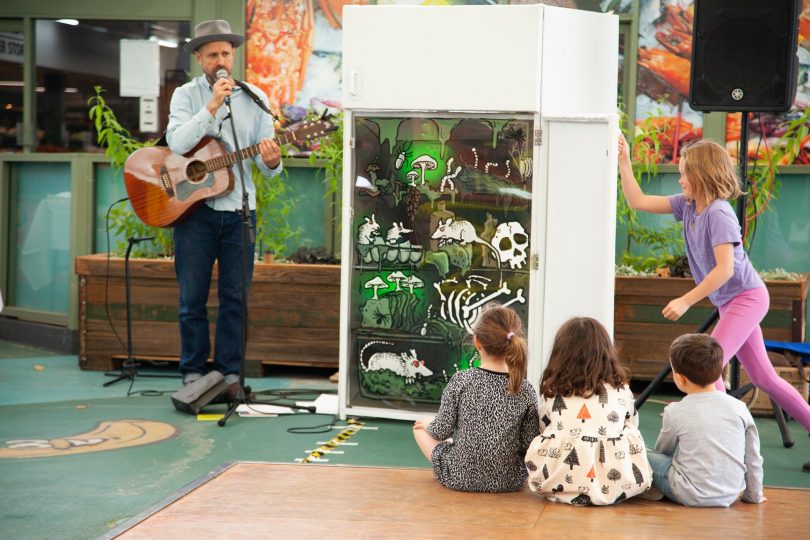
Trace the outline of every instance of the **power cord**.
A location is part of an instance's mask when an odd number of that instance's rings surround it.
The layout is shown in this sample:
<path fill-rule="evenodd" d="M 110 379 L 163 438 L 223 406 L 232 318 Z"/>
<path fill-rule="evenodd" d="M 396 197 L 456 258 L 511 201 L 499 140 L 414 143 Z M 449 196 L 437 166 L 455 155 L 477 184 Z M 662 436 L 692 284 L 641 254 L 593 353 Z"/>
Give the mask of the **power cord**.
<path fill-rule="evenodd" d="M 118 200 L 110 204 L 107 209 L 105 215 L 105 229 L 107 250 L 105 284 L 105 291 L 104 295 L 105 301 L 105 312 L 110 328 L 124 350 L 128 349 L 127 348 L 112 322 L 109 307 L 109 290 L 111 249 L 110 234 L 110 214 L 114 206 L 129 200 L 129 196 Z M 168 394 L 172 394 L 176 390 L 169 390 L 161 391 L 148 389 L 139 391 L 132 391 L 136 377 L 130 377 L 130 383 L 125 396 L 139 395 L 149 397 L 159 397 Z M 126 364 L 131 360 L 128 359 L 124 361 L 124 367 L 134 367 Z"/>
<path fill-rule="evenodd" d="M 126 346 L 121 338 L 112 322 L 109 309 L 108 293 L 110 273 L 110 256 L 111 252 L 110 237 L 110 212 L 115 205 L 128 201 L 129 197 L 125 197 L 110 204 L 106 212 L 105 219 L 105 226 L 107 249 L 105 284 L 105 313 L 110 327 L 113 333 L 118 340 L 124 350 L 126 350 Z"/>
<path fill-rule="evenodd" d="M 290 404 L 285 402 L 293 401 L 310 400 L 322 394 L 334 394 L 337 392 L 328 390 L 326 391 L 315 389 L 273 389 L 256 392 L 257 396 L 268 396 L 270 399 L 255 402 L 283 406 L 290 406 Z M 310 434 L 325 433 L 331 431 L 338 419 L 338 415 L 331 415 L 331 419 L 326 423 L 307 426 L 299 426 L 287 428 L 287 432 L 293 434 Z M 316 413 L 313 408 L 309 407 L 310 414 L 317 415 L 323 415 L 326 413 Z"/>

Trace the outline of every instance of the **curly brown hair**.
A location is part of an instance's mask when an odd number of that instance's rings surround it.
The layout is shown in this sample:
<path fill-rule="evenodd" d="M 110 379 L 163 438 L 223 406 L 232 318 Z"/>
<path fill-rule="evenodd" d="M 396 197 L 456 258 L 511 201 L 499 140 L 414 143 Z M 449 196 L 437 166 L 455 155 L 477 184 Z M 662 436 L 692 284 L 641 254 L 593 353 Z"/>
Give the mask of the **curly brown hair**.
<path fill-rule="evenodd" d="M 562 325 L 556 334 L 548 365 L 543 374 L 540 386 L 540 392 L 544 397 L 549 398 L 559 395 L 564 397 L 577 396 L 586 398 L 603 391 L 605 382 L 619 389 L 628 383 L 627 371 L 620 364 L 616 350 L 611 339 L 603 325 L 593 318 L 585 317 L 577 317 L 569 320 Z"/>

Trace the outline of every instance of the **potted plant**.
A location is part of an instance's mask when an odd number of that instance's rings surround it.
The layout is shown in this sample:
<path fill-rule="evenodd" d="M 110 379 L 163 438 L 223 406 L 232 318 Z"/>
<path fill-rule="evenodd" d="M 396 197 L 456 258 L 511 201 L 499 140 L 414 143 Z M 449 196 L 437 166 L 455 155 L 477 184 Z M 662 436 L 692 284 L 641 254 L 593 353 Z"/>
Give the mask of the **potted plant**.
<path fill-rule="evenodd" d="M 637 213 L 629 207 L 619 189 L 617 204 L 617 218 L 627 229 L 626 235 L 620 239 L 619 263 L 616 270 L 614 323 L 615 340 L 622 360 L 636 379 L 652 379 L 668 361 L 668 349 L 673 339 L 679 335 L 695 331 L 710 315 L 714 308 L 707 299 L 696 304 L 678 321 L 668 321 L 661 314 L 662 308 L 671 300 L 684 294 L 695 285 L 685 259 L 681 223 L 675 223 L 659 229 L 643 226 Z M 804 341 L 808 275 L 772 271 L 761 273 L 771 296 L 770 310 L 762 324 L 766 339 L 781 341 Z M 749 174 L 751 203 L 747 204 L 748 216 L 753 217 L 756 211 L 761 212 L 778 194 L 778 185 L 774 180 L 778 164 L 791 161 L 799 151 L 799 143 L 807 134 L 806 124 L 810 118 L 810 109 L 806 109 L 798 120 L 791 121 L 779 144 L 764 163 L 758 163 Z M 639 123 L 632 134 L 626 133 L 633 150 L 632 156 L 635 176 L 640 183 L 645 184 L 658 173 L 659 154 L 667 128 L 658 118 L 651 117 Z M 746 248 L 750 244 L 752 227 L 748 227 L 745 240 Z"/>
<path fill-rule="evenodd" d="M 261 374 L 264 364 L 289 364 L 338 367 L 339 289 L 340 266 L 256 261 L 250 295 L 247 356 L 249 375 Z M 154 242 L 136 244 L 130 261 L 133 349 L 137 357 L 177 361 L 180 350 L 177 314 L 179 293 L 174 272 L 172 229 L 147 227 L 128 206 L 111 210 L 112 231 L 121 238 L 155 236 Z M 124 261 L 121 257 L 127 245 L 123 239 L 110 249 L 111 254 L 96 254 L 77 257 L 75 265 L 79 280 L 79 364 L 84 369 L 110 370 L 125 357 L 126 309 L 124 283 Z M 293 208 L 283 176 L 265 178 L 254 167 L 252 177 L 257 187 L 257 243 L 260 253 L 273 252 L 281 260 L 288 254 L 290 241 L 300 232 L 290 227 L 288 218 Z M 100 144 L 104 145 L 114 167 L 121 169 L 132 151 L 156 141 L 139 142 L 119 123 L 103 99 L 103 89 L 96 87 L 97 95 L 90 99 L 90 116 L 95 122 Z M 214 324 L 216 304 L 216 279 L 212 279 L 208 317 Z"/>

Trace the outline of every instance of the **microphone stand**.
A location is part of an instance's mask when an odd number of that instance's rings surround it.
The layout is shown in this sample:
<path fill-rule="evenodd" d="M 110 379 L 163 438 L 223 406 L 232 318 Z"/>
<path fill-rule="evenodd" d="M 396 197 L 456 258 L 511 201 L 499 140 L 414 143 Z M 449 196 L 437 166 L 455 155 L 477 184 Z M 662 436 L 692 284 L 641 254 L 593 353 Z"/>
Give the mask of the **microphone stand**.
<path fill-rule="evenodd" d="M 260 401 L 255 401 L 250 398 L 250 390 L 245 388 L 244 379 L 246 356 L 247 334 L 247 311 L 248 265 L 249 261 L 248 246 L 255 243 L 255 233 L 250 217 L 249 198 L 247 194 L 243 161 L 235 127 L 230 98 L 226 96 L 225 103 L 228 113 L 227 117 L 230 121 L 234 143 L 234 152 L 239 165 L 240 184 L 242 189 L 242 246 L 241 301 L 241 329 L 242 333 L 240 345 L 240 366 L 238 388 L 236 395 L 227 412 L 218 422 L 219 427 L 224 427 L 231 416 L 241 404 L 264 403 Z M 283 406 L 298 410 L 305 410 L 312 413 L 316 412 L 315 407 L 284 404 Z"/>
<path fill-rule="evenodd" d="M 104 375 L 116 378 L 103 384 L 103 388 L 125 379 L 132 381 L 139 375 L 137 369 L 140 365 L 134 361 L 132 349 L 131 308 L 129 263 L 131 251 L 134 245 L 141 242 L 154 239 L 154 236 L 137 238 L 135 237 L 128 237 L 128 246 L 125 255 L 124 269 L 125 283 L 126 318 L 127 336 L 127 358 L 122 364 L 120 372 L 108 372 Z M 165 378 L 177 378 L 177 375 L 159 374 L 140 374 L 141 377 Z"/>
<path fill-rule="evenodd" d="M 250 217 L 249 198 L 246 187 L 244 166 L 242 162 L 241 150 L 236 132 L 230 97 L 225 97 L 225 105 L 228 112 L 227 117 L 230 121 L 239 173 L 242 192 L 242 232 L 241 245 L 242 257 L 241 288 L 241 329 L 240 352 L 240 367 L 237 393 L 227 412 L 218 422 L 219 427 L 224 427 L 230 417 L 240 404 L 248 403 L 248 392 L 245 391 L 244 380 L 246 357 L 247 331 L 247 309 L 248 265 L 249 261 L 248 246 L 255 242 L 255 233 Z"/>

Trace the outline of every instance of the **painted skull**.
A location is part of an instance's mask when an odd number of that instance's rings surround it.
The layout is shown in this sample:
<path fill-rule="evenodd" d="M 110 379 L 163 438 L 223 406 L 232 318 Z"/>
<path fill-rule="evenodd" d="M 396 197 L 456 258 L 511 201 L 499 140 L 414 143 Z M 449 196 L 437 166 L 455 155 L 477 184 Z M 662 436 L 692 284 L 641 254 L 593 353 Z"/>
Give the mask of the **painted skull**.
<path fill-rule="evenodd" d="M 515 221 L 499 224 L 491 241 L 498 253 L 500 262 L 503 263 L 508 261 L 512 269 L 522 268 L 527 259 L 529 239 L 527 234 L 521 223 Z"/>

